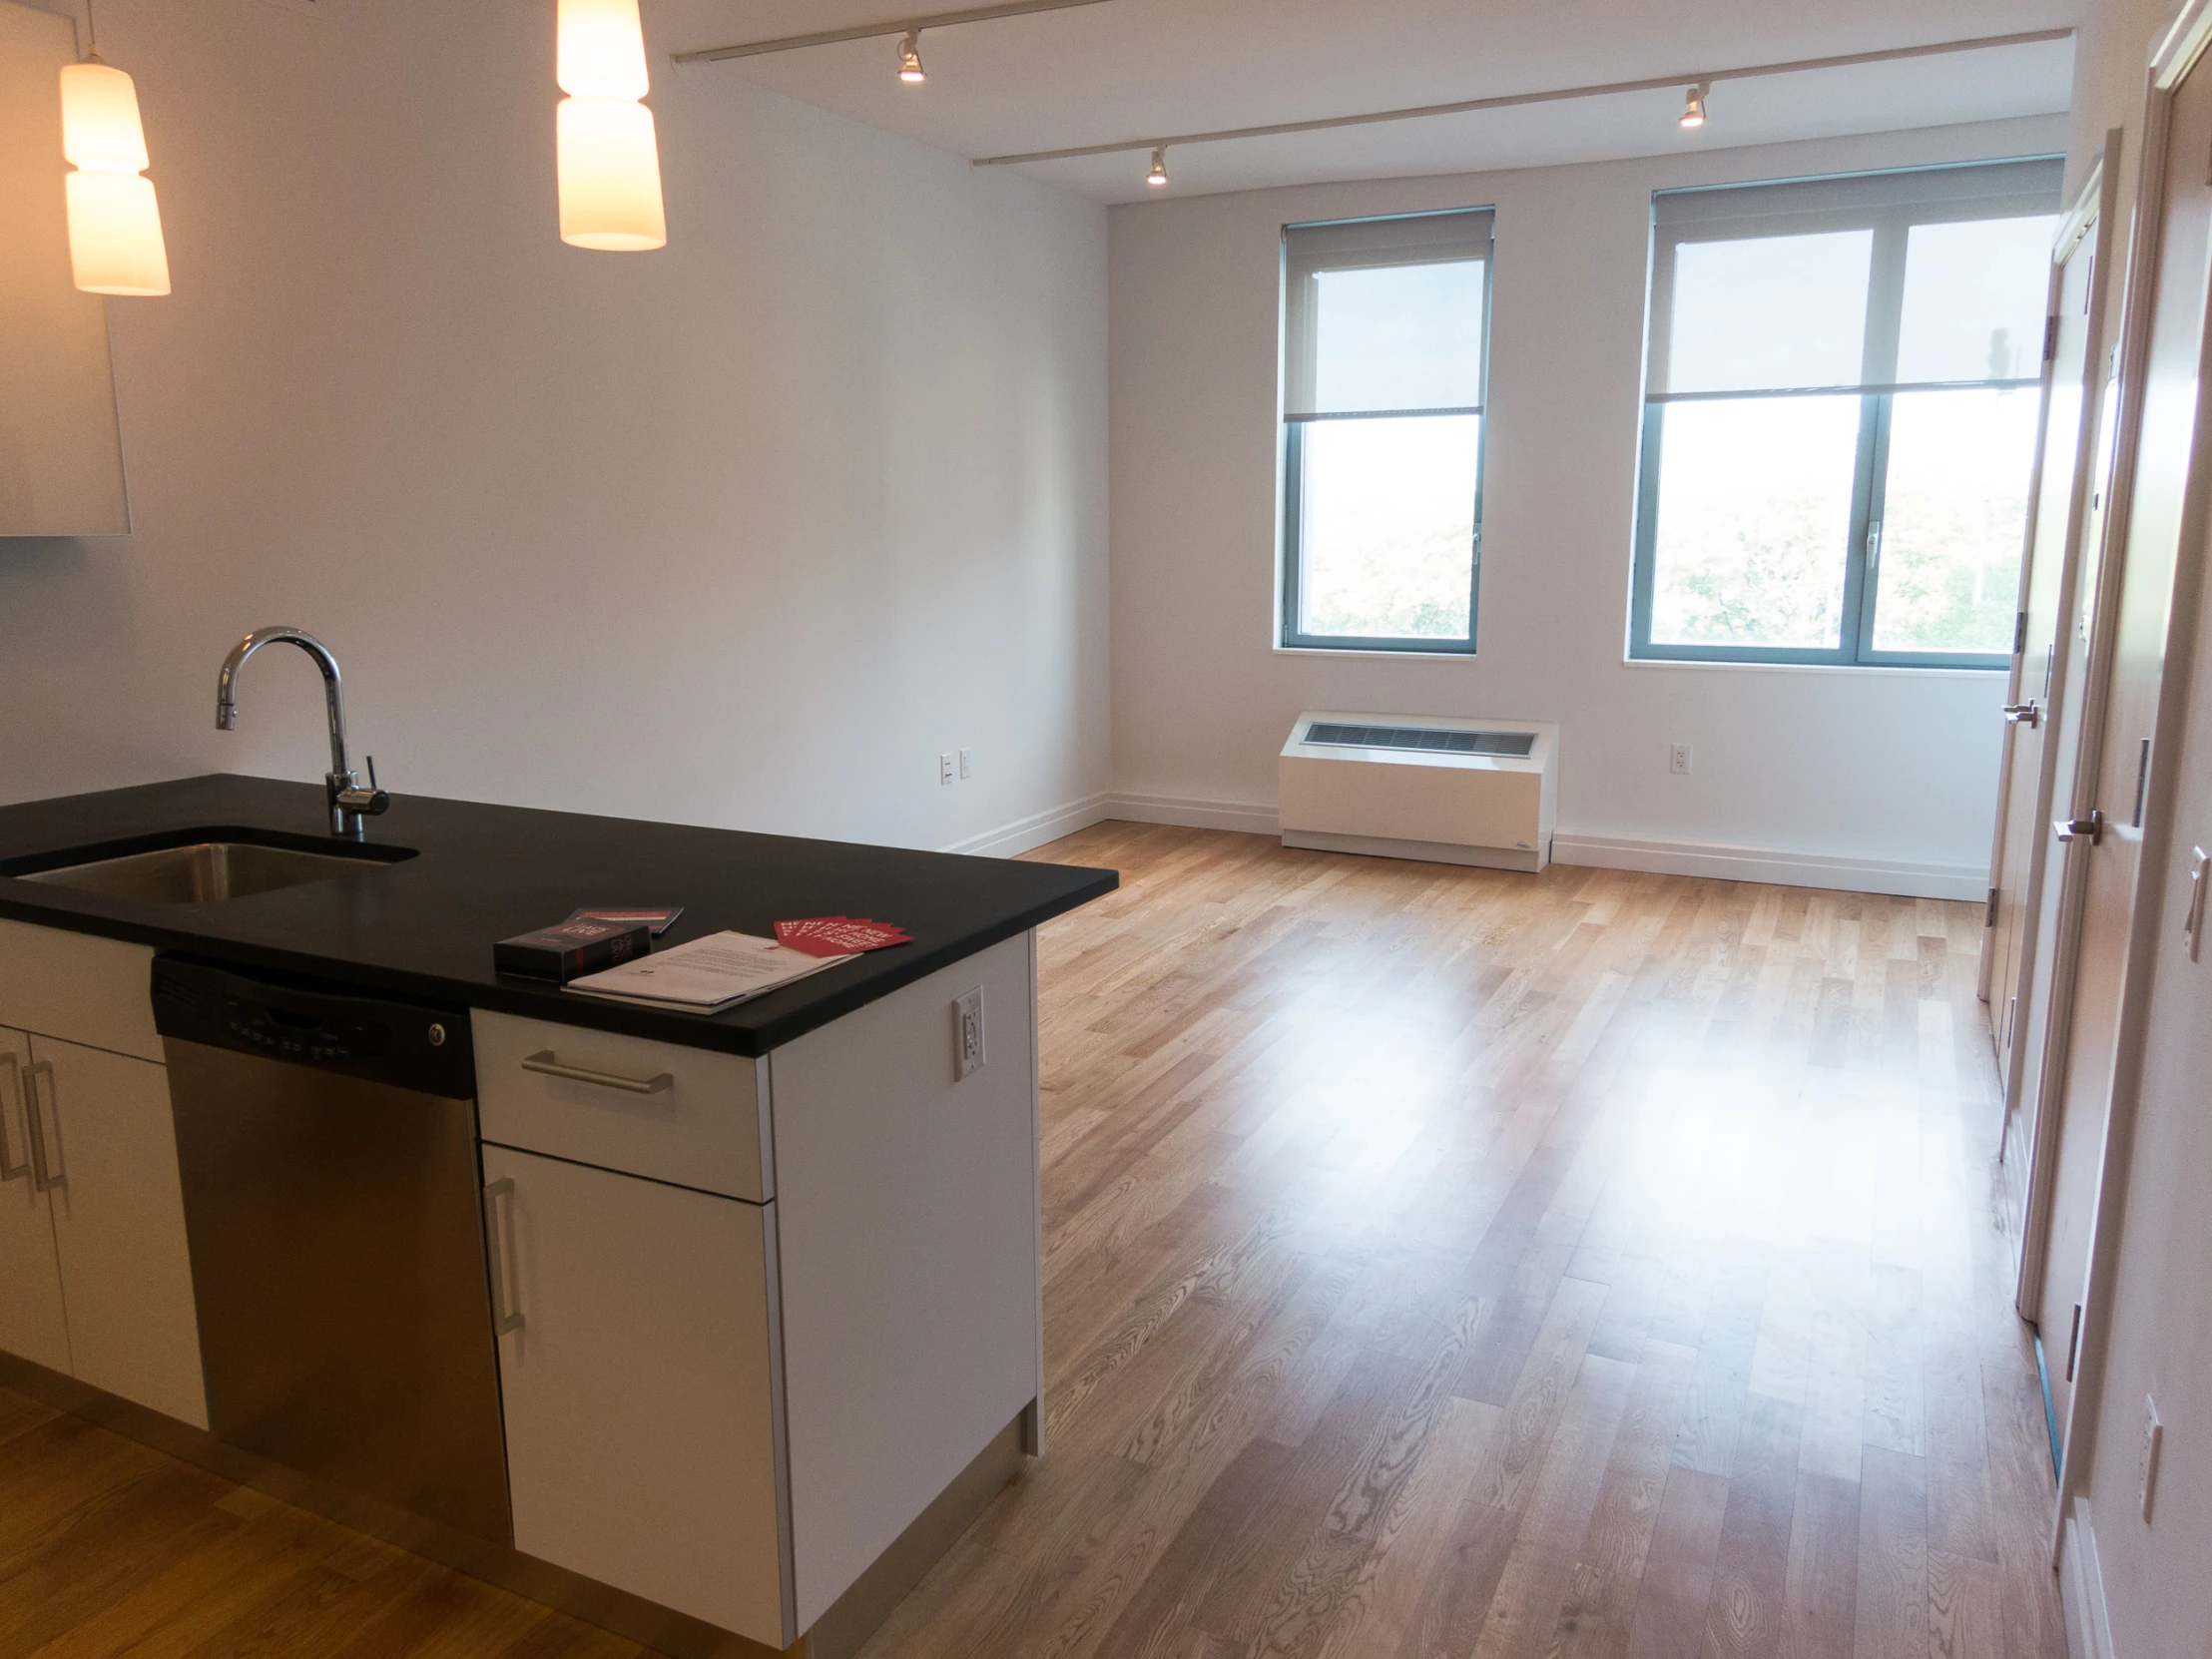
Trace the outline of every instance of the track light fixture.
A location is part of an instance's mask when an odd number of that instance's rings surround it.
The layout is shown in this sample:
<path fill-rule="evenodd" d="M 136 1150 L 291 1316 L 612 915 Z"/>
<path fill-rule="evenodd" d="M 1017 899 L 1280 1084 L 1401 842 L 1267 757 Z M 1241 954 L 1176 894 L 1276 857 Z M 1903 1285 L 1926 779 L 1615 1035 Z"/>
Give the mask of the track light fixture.
<path fill-rule="evenodd" d="M 1709 83 L 1701 82 L 1687 89 L 1685 106 L 1677 125 L 1686 130 L 1692 130 L 1702 127 L 1706 121 L 1705 99 L 1709 92 Z"/>
<path fill-rule="evenodd" d="M 901 40 L 898 50 L 898 77 L 901 82 L 909 84 L 921 84 L 926 80 L 918 49 L 920 29 L 914 28 L 907 31 Z"/>
<path fill-rule="evenodd" d="M 1165 161 L 1166 146 L 1155 146 L 1152 152 L 1151 168 L 1146 180 L 1148 186 L 1154 188 L 1165 188 L 1169 182 Z"/>

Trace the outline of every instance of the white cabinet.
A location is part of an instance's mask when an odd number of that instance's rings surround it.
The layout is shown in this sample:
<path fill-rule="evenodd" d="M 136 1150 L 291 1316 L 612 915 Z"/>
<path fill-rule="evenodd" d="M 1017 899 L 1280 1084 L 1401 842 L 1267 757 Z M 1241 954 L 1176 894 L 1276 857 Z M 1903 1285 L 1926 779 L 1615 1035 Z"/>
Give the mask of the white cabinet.
<path fill-rule="evenodd" d="M 778 1517 L 770 1260 L 773 1208 L 487 1144 L 483 1149 L 496 1306 L 522 1323 L 498 1339 L 515 1543 L 519 1550 L 779 1648 L 786 1646 Z"/>
<path fill-rule="evenodd" d="M 68 1335 L 49 1196 L 36 1176 L 30 1150 L 31 1119 L 26 1097 L 26 1073 L 32 1062 L 27 1034 L 0 1029 L 0 1349 L 65 1375 L 71 1371 Z"/>
<path fill-rule="evenodd" d="M 48 1195 L 67 1314 L 73 1374 L 81 1381 L 205 1429 L 208 1424 L 195 1304 L 166 1066 L 34 1034 L 29 1041 L 35 1063 L 26 1074 L 37 1099 L 52 1187 Z"/>
<path fill-rule="evenodd" d="M 5 1122 L 9 1168 L 24 1162 L 33 1168 L 0 1187 L 0 1348 L 201 1428 L 208 1420 L 167 1073 L 150 1013 L 150 948 L 12 921 L 0 921 L 0 1046 L 16 1063 L 0 1058 L 0 1120 Z"/>

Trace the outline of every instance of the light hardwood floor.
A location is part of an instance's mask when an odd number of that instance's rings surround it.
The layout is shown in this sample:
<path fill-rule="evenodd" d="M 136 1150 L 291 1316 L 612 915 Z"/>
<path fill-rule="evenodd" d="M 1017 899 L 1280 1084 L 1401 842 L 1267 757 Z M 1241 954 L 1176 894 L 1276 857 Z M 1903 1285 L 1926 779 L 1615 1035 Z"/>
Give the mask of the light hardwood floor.
<path fill-rule="evenodd" d="M 2043 1544 L 2052 1483 L 2032 1350 L 2012 1314 L 1991 1162 L 1997 1118 L 1984 1014 L 1973 993 L 1979 911 L 1962 905 L 1558 867 L 1536 877 L 1288 851 L 1267 838 L 1109 823 L 1032 854 L 1121 868 L 1123 890 L 1043 931 L 1048 1454 L 1001 1497 L 865 1647 L 865 1659 L 1113 1659 L 1808 1656 L 2058 1659 L 2065 1650 Z M 632 1655 L 630 1646 L 10 1396 L 0 1395 L 0 1654 Z"/>

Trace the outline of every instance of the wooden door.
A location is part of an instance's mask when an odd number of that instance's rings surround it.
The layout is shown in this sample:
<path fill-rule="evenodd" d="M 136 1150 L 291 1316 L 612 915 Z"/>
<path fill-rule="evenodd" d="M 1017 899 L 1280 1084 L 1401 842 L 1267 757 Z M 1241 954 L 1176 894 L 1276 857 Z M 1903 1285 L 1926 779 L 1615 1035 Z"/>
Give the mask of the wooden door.
<path fill-rule="evenodd" d="M 165 1066 L 34 1034 L 28 1042 L 35 1064 L 25 1074 L 35 1083 L 51 1176 L 54 1233 L 67 1312 L 72 1370 L 79 1380 L 201 1428 L 208 1423 L 180 1178 Z"/>
<path fill-rule="evenodd" d="M 2053 284 L 2045 415 L 2032 539 L 2022 582 L 2021 614 L 2005 732 L 1997 838 L 1992 857 L 1992 924 L 1984 965 L 1984 988 L 2004 1095 L 2004 1193 L 2010 1232 L 2017 1239 L 2025 1210 L 2033 1087 L 2023 1087 L 2034 974 L 2039 945 L 2047 956 L 2049 934 L 2040 927 L 2050 800 L 2071 791 L 2067 769 L 2078 750 L 2078 683 L 2081 657 L 2074 626 L 2083 560 L 2101 520 L 2100 434 L 2110 431 L 2100 338 L 2105 286 L 2098 254 L 2100 231 L 2116 176 L 2118 134 L 2109 139 L 2107 161 L 2089 181 L 2060 241 Z"/>
<path fill-rule="evenodd" d="M 2067 1421 L 2117 1047 L 2120 1004 L 2140 862 L 2150 747 L 2162 696 L 2178 549 L 2192 528 L 2200 537 L 2205 516 L 2212 423 L 2204 419 L 2207 273 L 2212 269 L 2212 189 L 2202 159 L 2212 151 L 2212 71 L 2183 70 L 2169 98 L 2154 102 L 2129 307 L 2145 333 L 2131 344 L 2122 380 L 2132 382 L 2114 484 L 2118 553 L 2106 561 L 2094 607 L 2080 766 L 2073 798 L 2058 809 L 2081 829 L 2061 843 L 2064 884 L 2055 967 L 2071 993 L 2053 1003 L 2031 1193 L 2022 1301 L 2042 1336 L 2054 1418 Z"/>
<path fill-rule="evenodd" d="M 66 1375 L 71 1371 L 66 1317 L 49 1200 L 41 1186 L 30 1149 L 31 1116 L 26 1108 L 25 1071 L 32 1062 L 27 1036 L 0 1028 L 0 1350 Z"/>
<path fill-rule="evenodd" d="M 797 1634 L 785 1632 L 772 1372 L 768 1255 L 772 1208 L 487 1144 L 483 1149 L 496 1310 L 522 1321 L 498 1339 L 515 1548 L 781 1649 Z"/>

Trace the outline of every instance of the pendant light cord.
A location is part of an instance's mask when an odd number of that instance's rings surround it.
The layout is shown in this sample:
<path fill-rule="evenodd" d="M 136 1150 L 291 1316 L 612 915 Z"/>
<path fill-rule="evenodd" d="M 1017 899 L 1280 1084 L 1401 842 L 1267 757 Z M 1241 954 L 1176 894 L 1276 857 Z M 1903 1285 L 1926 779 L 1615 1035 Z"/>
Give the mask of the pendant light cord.
<path fill-rule="evenodd" d="M 95 0 L 86 0 L 88 31 L 88 44 L 86 62 L 101 62 L 97 44 L 97 26 Z"/>

